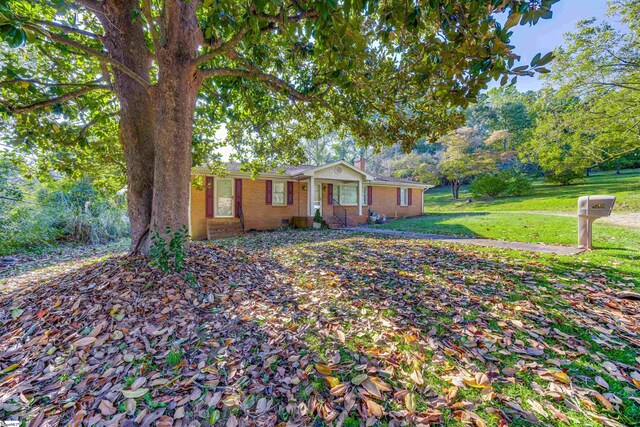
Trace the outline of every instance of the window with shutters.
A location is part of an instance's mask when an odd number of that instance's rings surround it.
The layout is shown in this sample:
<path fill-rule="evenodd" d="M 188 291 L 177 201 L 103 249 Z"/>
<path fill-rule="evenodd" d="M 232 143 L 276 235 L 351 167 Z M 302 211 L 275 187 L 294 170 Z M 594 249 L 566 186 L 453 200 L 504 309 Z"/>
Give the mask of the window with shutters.
<path fill-rule="evenodd" d="M 401 187 L 403 188 L 400 188 L 400 205 L 403 206 L 408 206 L 409 202 L 409 197 L 408 195 L 409 189 L 405 187 Z"/>
<path fill-rule="evenodd" d="M 272 205 L 276 205 L 281 206 L 286 205 L 287 199 L 287 187 L 286 182 L 282 181 L 273 181 L 272 188 Z"/>
<path fill-rule="evenodd" d="M 336 185 L 334 191 L 338 192 L 334 197 L 338 200 L 341 205 L 350 206 L 356 206 L 358 199 L 357 193 L 358 189 L 356 184 L 343 184 L 341 185 Z"/>
<path fill-rule="evenodd" d="M 369 191 L 369 186 L 363 186 L 363 190 L 361 204 L 362 206 L 366 206 L 369 205 L 368 195 Z"/>
<path fill-rule="evenodd" d="M 218 178 L 215 182 L 215 188 L 216 212 L 216 217 L 233 217 L 233 208 L 234 200 L 233 183 L 233 179 L 222 179 Z"/>

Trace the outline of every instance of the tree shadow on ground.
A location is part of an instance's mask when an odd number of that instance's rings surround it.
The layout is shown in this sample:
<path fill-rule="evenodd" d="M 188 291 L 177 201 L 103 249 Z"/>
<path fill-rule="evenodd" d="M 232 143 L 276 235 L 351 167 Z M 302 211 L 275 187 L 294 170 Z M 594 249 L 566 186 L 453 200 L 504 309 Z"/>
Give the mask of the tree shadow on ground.
<path fill-rule="evenodd" d="M 604 308 L 610 282 L 603 276 L 579 277 L 577 288 L 565 278 L 549 277 L 543 267 L 514 262 L 505 258 L 464 248 L 393 239 L 356 237 L 347 233 L 291 232 L 238 240 L 232 245 L 194 244 L 184 275 L 162 276 L 140 259 L 114 258 L 53 279 L 2 300 L 1 369 L 20 364 L 3 383 L 6 390 L 2 416 L 36 416 L 42 412 L 49 421 L 82 417 L 87 425 L 119 417 L 126 426 L 137 416 L 139 425 L 180 420 L 186 426 L 192 419 L 206 423 L 220 416 L 225 423 L 249 425 L 275 425 L 281 421 L 306 425 L 364 420 L 419 423 L 468 421 L 477 415 L 497 424 L 499 418 L 531 421 L 536 416 L 526 399 L 515 407 L 499 396 L 525 395 L 588 425 L 591 419 L 555 400 L 558 394 L 568 401 L 582 397 L 581 387 L 594 386 L 576 375 L 570 387 L 552 376 L 559 367 L 547 359 L 569 359 L 569 374 L 595 350 L 621 353 L 603 358 L 621 370 L 631 343 L 626 323 L 608 331 L 600 330 L 603 320 L 620 321 L 630 307 Z M 124 399 L 121 390 L 135 384 L 148 391 L 144 397 Z M 544 406 L 548 422 L 554 422 L 550 407 Z M 484 374 L 494 394 L 488 399 Z M 634 410 L 634 403 L 625 398 L 625 407 Z M 615 390 L 618 383 L 603 373 Z M 28 397 L 28 405 L 19 399 L 19 392 Z"/>
<path fill-rule="evenodd" d="M 470 217 L 480 217 L 490 215 L 486 212 L 466 212 L 462 213 L 428 213 L 417 217 L 407 218 L 399 222 L 392 221 L 388 225 L 384 225 L 380 228 L 391 228 L 396 230 L 405 231 L 420 232 L 430 234 L 436 234 L 459 237 L 480 238 L 486 238 L 485 236 L 461 224 L 447 223 L 447 221 L 455 220 L 459 218 Z"/>

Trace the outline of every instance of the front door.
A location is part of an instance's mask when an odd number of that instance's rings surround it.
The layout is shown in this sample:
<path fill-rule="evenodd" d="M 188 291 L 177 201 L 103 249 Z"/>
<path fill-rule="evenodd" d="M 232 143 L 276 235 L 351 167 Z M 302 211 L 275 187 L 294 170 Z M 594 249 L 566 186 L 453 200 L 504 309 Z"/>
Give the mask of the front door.
<path fill-rule="evenodd" d="M 315 212 L 317 208 L 319 210 L 321 215 L 322 215 L 322 184 L 320 183 L 315 183 L 314 196 L 313 213 L 315 216 Z"/>

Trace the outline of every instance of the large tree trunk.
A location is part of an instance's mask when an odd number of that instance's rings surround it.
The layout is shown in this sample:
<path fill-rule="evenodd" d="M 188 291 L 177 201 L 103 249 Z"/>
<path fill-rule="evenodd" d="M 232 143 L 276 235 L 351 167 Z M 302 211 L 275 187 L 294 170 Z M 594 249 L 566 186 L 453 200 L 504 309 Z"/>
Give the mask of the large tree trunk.
<path fill-rule="evenodd" d="M 166 2 L 161 40 L 157 40 L 155 58 L 158 68 L 158 82 L 153 86 L 147 87 L 119 70 L 114 68 L 115 91 L 120 103 L 120 137 L 127 166 L 129 216 L 131 225 L 131 254 L 148 253 L 151 232 L 158 231 L 164 238 L 166 229 L 174 231 L 188 225 L 192 138 L 195 102 L 202 80 L 192 62 L 203 39 L 195 13 L 198 0 Z M 131 14 L 139 8 L 138 0 L 104 0 L 97 14 L 105 29 L 105 46 L 113 57 L 150 83 L 152 59 L 140 20 Z"/>
<path fill-rule="evenodd" d="M 192 163 L 192 152 L 193 118 L 196 99 L 201 80 L 188 68 L 177 65 L 177 69 L 160 82 L 154 89 L 155 115 L 155 159 L 154 166 L 155 172 L 151 224 L 151 228 L 164 235 L 167 229 L 174 231 L 188 225 L 189 220 L 190 186 L 190 175 Z"/>
<path fill-rule="evenodd" d="M 153 88 L 155 147 L 153 200 L 152 205 L 151 228 L 167 238 L 166 230 L 175 231 L 189 224 L 191 157 L 195 104 L 198 92 L 202 83 L 202 76 L 192 62 L 197 55 L 197 49 L 203 43 L 202 34 L 195 13 L 198 1 L 165 2 L 166 19 L 163 27 L 166 40 L 156 53 L 159 71 L 158 82 Z"/>

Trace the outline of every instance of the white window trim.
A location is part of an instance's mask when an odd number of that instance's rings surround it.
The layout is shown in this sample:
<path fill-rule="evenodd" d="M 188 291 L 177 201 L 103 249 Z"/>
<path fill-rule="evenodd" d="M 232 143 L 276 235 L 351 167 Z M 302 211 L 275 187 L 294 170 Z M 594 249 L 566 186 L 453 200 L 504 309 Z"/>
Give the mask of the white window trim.
<path fill-rule="evenodd" d="M 358 185 L 356 184 L 339 184 L 336 186 L 340 187 L 338 201 L 342 206 L 358 206 Z M 342 200 L 342 196 L 343 192 L 342 191 L 342 187 L 355 187 L 356 195 L 356 202 L 354 203 L 344 203 Z"/>
<path fill-rule="evenodd" d="M 235 189 L 234 180 L 231 178 L 217 178 L 217 176 L 214 180 L 214 218 L 231 218 L 235 217 Z M 231 181 L 231 196 L 232 200 L 231 209 L 231 215 L 218 215 L 218 194 L 219 196 L 218 187 L 218 183 L 222 181 Z"/>
<path fill-rule="evenodd" d="M 361 206 L 369 206 L 368 193 L 369 186 L 367 185 L 363 185 L 362 188 L 362 193 L 360 198 L 361 204 Z"/>
<path fill-rule="evenodd" d="M 287 181 L 279 180 L 272 180 L 272 186 L 271 201 L 272 206 L 287 206 L 288 190 L 288 186 Z M 283 183 L 284 193 L 283 199 L 283 203 L 276 203 L 274 198 L 275 190 L 275 184 L 278 183 Z"/>
<path fill-rule="evenodd" d="M 400 202 L 401 200 L 400 206 L 404 207 L 409 206 L 409 188 L 407 187 L 402 187 L 400 189 L 401 193 L 400 196 L 401 194 Z"/>

